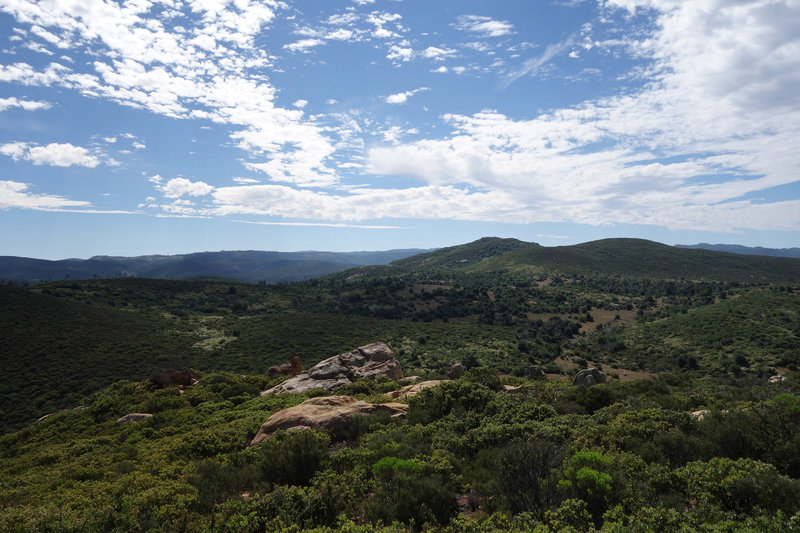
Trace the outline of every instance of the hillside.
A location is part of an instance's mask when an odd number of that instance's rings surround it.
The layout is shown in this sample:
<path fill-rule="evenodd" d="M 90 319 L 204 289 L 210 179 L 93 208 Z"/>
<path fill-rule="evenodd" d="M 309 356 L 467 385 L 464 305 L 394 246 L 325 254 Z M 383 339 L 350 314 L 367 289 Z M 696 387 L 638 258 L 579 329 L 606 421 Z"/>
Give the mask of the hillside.
<path fill-rule="evenodd" d="M 781 248 L 749 247 L 740 245 L 728 244 L 718 244 L 700 243 L 692 245 L 674 245 L 679 248 L 696 249 L 702 249 L 714 251 L 718 251 L 746 255 L 752 255 L 778 257 L 800 258 L 800 248 L 795 247 L 791 248 Z"/>
<path fill-rule="evenodd" d="M 0 531 L 328 531 L 401 533 L 411 530 L 487 533 L 491 531 L 609 531 L 698 531 L 792 531 L 800 514 L 800 283 L 794 281 L 800 261 L 673 248 L 646 241 L 614 239 L 552 249 L 508 239 L 489 238 L 376 266 L 364 266 L 306 281 L 273 285 L 203 279 L 150 279 L 131 277 L 50 282 L 0 290 Z M 468 369 L 462 378 L 432 386 L 411 398 L 386 396 L 404 385 L 387 379 L 358 380 L 327 393 L 319 387 L 300 394 L 259 395 L 282 379 L 267 379 L 266 370 L 297 355 L 305 367 L 372 342 L 388 343 L 405 375 L 438 383 L 456 362 Z M 370 405 L 390 403 L 400 415 L 358 415 L 343 430 L 279 431 L 258 446 L 247 447 L 269 416 L 313 398 L 315 406 L 342 403 L 330 394 L 351 396 Z M 159 370 L 190 367 L 200 373 L 199 383 L 182 389 L 137 383 Z M 609 381 L 593 387 L 572 386 L 571 377 L 587 366 L 599 369 Z M 152 414 L 137 422 L 116 422 L 129 413 Z"/>
<path fill-rule="evenodd" d="M 526 276 L 539 277 L 543 275 L 576 276 L 626 276 L 655 279 L 724 281 L 746 283 L 770 283 L 800 280 L 800 260 L 790 258 L 746 256 L 722 252 L 679 248 L 641 239 L 606 239 L 568 246 L 546 247 L 513 239 L 485 238 L 468 244 L 446 248 L 396 261 L 386 266 L 377 266 L 342 272 L 339 277 L 376 277 L 396 275 L 436 275 L 450 273 L 475 273 L 518 272 Z"/>
<path fill-rule="evenodd" d="M 219 278 L 250 282 L 278 283 L 304 280 L 359 266 L 383 264 L 419 253 L 425 250 L 408 249 L 373 252 L 356 252 L 342 253 L 309 251 L 302 252 L 223 251 L 164 256 L 160 255 L 131 257 L 96 256 L 87 260 L 73 259 L 55 261 L 9 256 L 0 257 L 0 280 L 40 282 L 74 279 L 85 279 L 121 277 L 166 278 Z"/>

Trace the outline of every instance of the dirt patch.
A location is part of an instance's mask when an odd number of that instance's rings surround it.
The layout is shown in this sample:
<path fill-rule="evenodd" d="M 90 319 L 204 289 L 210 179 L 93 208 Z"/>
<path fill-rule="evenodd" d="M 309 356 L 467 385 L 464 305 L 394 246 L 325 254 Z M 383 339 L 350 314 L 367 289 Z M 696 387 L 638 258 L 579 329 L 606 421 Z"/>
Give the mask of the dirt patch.
<path fill-rule="evenodd" d="M 592 308 L 589 313 L 595 321 L 591 322 L 583 322 L 580 331 L 587 334 L 594 333 L 599 325 L 614 324 L 630 325 L 636 323 L 636 311 L 632 310 L 612 310 Z"/>

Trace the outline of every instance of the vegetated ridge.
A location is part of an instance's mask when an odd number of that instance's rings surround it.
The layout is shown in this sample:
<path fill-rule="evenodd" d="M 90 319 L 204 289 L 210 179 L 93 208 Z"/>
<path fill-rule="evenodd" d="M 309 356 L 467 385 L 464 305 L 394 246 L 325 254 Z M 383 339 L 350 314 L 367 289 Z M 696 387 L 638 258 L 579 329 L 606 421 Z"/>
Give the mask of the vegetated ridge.
<path fill-rule="evenodd" d="M 377 266 L 360 267 L 306 281 L 272 285 L 219 280 L 119 278 L 0 285 L 0 531 L 243 531 L 441 532 L 795 531 L 800 517 L 800 260 L 679 249 L 640 240 L 612 239 L 552 249 L 511 239 L 489 238 Z M 267 378 L 266 370 L 297 355 L 306 369 L 339 354 L 376 342 L 388 344 L 405 374 L 428 388 L 406 399 L 403 384 L 386 378 L 361 379 L 341 361 L 338 371 L 348 382 L 330 391 L 315 387 L 299 393 L 264 395 L 284 378 Z M 349 423 L 328 432 L 313 424 L 306 400 L 315 406 L 364 406 Z M 144 378 L 162 369 L 192 367 L 200 382 L 168 387 Z M 291 427 L 304 431 L 260 432 L 290 407 L 298 417 Z M 602 371 L 608 382 L 589 387 L 570 384 L 576 371 Z M 467 372 L 447 381 L 456 362 Z"/>
<path fill-rule="evenodd" d="M 345 253 L 309 251 L 301 252 L 239 251 L 204 252 L 179 255 L 159 255 L 130 257 L 96 256 L 86 260 L 78 259 L 68 259 L 56 261 L 9 256 L 0 257 L 0 280 L 23 281 L 55 281 L 69 279 L 84 279 L 118 277 L 169 278 L 220 278 L 251 282 L 263 281 L 269 283 L 300 281 L 363 265 L 383 264 L 424 251 L 417 249 L 405 249 L 374 252 L 351 252 Z"/>
<path fill-rule="evenodd" d="M 800 248 L 796 247 L 788 248 L 780 248 L 750 247 L 733 244 L 716 244 L 701 243 L 692 245 L 674 245 L 679 248 L 694 249 L 704 249 L 714 251 L 720 251 L 745 255 L 754 255 L 780 257 L 800 258 Z"/>

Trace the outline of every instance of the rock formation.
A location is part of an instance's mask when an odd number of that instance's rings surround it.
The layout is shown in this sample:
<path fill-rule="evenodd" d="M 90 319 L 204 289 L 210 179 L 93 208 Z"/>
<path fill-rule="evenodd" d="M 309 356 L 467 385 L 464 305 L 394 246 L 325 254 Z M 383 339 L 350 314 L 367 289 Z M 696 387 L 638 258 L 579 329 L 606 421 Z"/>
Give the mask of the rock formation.
<path fill-rule="evenodd" d="M 409 385 L 395 391 L 391 391 L 385 395 L 393 399 L 405 399 L 416 395 L 424 389 L 435 386 L 447 381 L 448 380 L 431 380 Z"/>
<path fill-rule="evenodd" d="M 304 368 L 300 359 L 298 356 L 293 356 L 290 361 L 270 368 L 267 372 L 267 377 L 271 378 L 276 377 L 291 376 L 295 376 L 303 372 Z"/>
<path fill-rule="evenodd" d="M 329 396 L 313 398 L 293 407 L 275 413 L 266 420 L 252 440 L 250 446 L 258 444 L 269 438 L 274 433 L 279 430 L 292 431 L 312 428 L 331 431 L 337 439 L 343 437 L 356 416 L 368 416 L 383 413 L 393 417 L 404 417 L 408 411 L 408 405 L 400 403 L 372 404 L 347 396 Z"/>
<path fill-rule="evenodd" d="M 360 378 L 369 378 L 386 377 L 392 380 L 399 380 L 403 378 L 403 372 L 395 357 L 394 353 L 385 343 L 374 343 L 356 349 L 350 352 L 334 356 L 327 359 L 272 388 L 260 394 L 265 395 L 276 394 L 285 392 L 302 393 L 317 388 L 331 390 L 341 385 L 349 384 Z"/>
<path fill-rule="evenodd" d="M 573 385 L 592 386 L 602 383 L 605 383 L 607 380 L 606 376 L 596 368 L 592 367 L 592 368 L 583 369 L 575 376 L 572 383 Z"/>

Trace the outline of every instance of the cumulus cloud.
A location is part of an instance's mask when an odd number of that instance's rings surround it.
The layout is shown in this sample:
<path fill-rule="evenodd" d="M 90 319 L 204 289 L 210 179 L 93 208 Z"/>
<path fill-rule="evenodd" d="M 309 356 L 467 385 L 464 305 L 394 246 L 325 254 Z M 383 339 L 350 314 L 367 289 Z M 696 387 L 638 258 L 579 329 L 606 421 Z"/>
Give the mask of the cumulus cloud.
<path fill-rule="evenodd" d="M 514 27 L 509 21 L 501 21 L 495 20 L 490 17 L 475 15 L 462 15 L 457 18 L 455 26 L 458 30 L 466 31 L 477 34 L 484 37 L 499 37 L 512 33 Z"/>
<path fill-rule="evenodd" d="M 202 181 L 193 182 L 185 178 L 174 178 L 169 180 L 166 184 L 161 185 L 157 188 L 163 192 L 165 197 L 177 199 L 185 195 L 192 196 L 205 196 L 213 191 L 214 187 Z"/>
<path fill-rule="evenodd" d="M 44 101 L 27 100 L 14 97 L 8 98 L 0 98 L 0 112 L 15 108 L 19 108 L 26 111 L 44 110 L 49 109 L 53 106 L 51 103 Z"/>
<path fill-rule="evenodd" d="M 292 52 L 306 52 L 310 49 L 314 47 L 319 46 L 325 43 L 325 41 L 320 39 L 303 39 L 283 46 L 284 50 L 285 49 Z"/>
<path fill-rule="evenodd" d="M 403 104 L 407 102 L 408 98 L 420 92 L 428 91 L 431 89 L 427 87 L 420 87 L 413 90 L 392 94 L 386 97 L 385 100 L 387 103 L 394 104 Z"/>
<path fill-rule="evenodd" d="M 255 44 L 255 37 L 288 5 L 277 0 L 191 3 L 182 19 L 184 26 L 174 28 L 174 18 L 179 11 L 145 2 L 108 3 L 102 0 L 87 0 L 77 8 L 70 3 L 50 3 L 24 2 L 0 3 L 0 11 L 12 15 L 20 23 L 39 27 L 49 32 L 38 37 L 56 45 L 67 44 L 96 58 L 86 68 L 53 62 L 41 68 L 24 62 L 0 65 L 0 81 L 33 86 L 55 86 L 77 91 L 91 98 L 104 99 L 172 118 L 207 120 L 232 127 L 231 138 L 253 157 L 279 161 L 282 173 L 302 172 L 306 181 L 308 172 L 332 175 L 325 161 L 335 148 L 325 129 L 310 120 L 298 109 L 285 109 L 274 104 L 276 90 L 264 77 L 251 75 L 252 71 L 270 66 L 273 59 L 262 47 Z M 287 51 L 301 52 L 317 45 L 314 39 L 305 39 L 285 45 Z M 378 14 L 372 17 L 377 23 L 384 24 L 396 19 L 393 15 Z M 286 145 L 294 147 L 287 153 L 283 150 Z"/>
<path fill-rule="evenodd" d="M 794 148 L 800 133 L 800 36 L 793 30 L 800 21 L 800 6 L 784 2 L 739 2 L 733 5 L 712 0 L 697 0 L 690 3 L 661 0 L 612 0 L 606 4 L 631 10 L 642 8 L 655 10 L 656 19 L 649 34 L 630 44 L 632 53 L 649 59 L 648 82 L 640 90 L 602 98 L 519 121 L 492 110 L 472 115 L 445 115 L 453 133 L 445 138 L 424 139 L 395 146 L 371 148 L 367 170 L 379 174 L 414 177 L 432 186 L 472 187 L 479 190 L 508 192 L 524 206 L 512 216 L 518 221 L 568 221 L 592 224 L 615 223 L 650 224 L 676 229 L 728 231 L 738 228 L 800 230 L 800 200 L 785 198 L 780 201 L 764 199 L 766 191 L 799 182 L 800 156 Z M 569 40 L 550 47 L 508 78 L 507 83 L 533 71 L 566 49 Z"/>
<path fill-rule="evenodd" d="M 62 167 L 79 166 L 94 168 L 101 164 L 101 159 L 87 149 L 67 143 L 51 143 L 45 146 L 40 146 L 30 143 L 14 142 L 0 145 L 0 153 L 11 157 L 16 161 L 23 159 L 31 162 L 35 165 L 46 165 Z"/>

